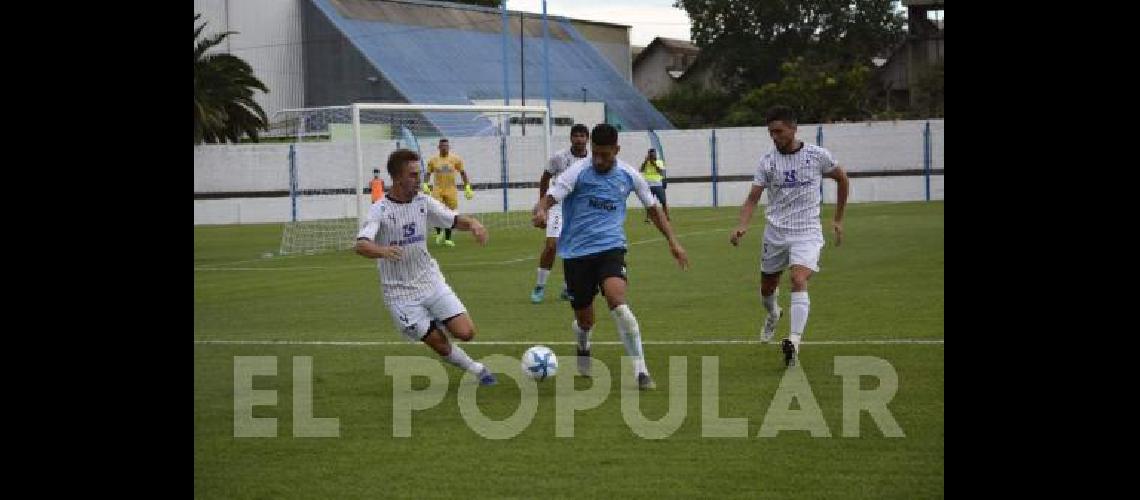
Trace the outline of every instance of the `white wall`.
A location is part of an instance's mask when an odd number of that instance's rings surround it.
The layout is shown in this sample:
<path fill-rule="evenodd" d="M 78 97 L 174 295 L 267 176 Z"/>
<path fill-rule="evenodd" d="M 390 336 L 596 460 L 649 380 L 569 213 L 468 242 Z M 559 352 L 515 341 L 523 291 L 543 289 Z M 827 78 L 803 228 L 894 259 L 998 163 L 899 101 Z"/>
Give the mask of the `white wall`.
<path fill-rule="evenodd" d="M 923 120 L 824 125 L 823 144 L 849 172 L 923 169 Z M 204 145 L 195 147 L 195 193 L 239 193 L 249 191 L 289 191 L 289 144 L 260 145 Z M 373 168 L 380 168 L 386 181 L 385 159 L 396 146 L 396 141 L 380 141 L 363 144 L 364 173 L 358 174 L 354 145 L 350 142 L 303 143 L 295 146 L 299 190 L 351 189 L 366 186 Z M 195 224 L 278 222 L 291 218 L 290 198 L 285 197 L 195 200 Z M 711 130 L 673 130 L 659 132 L 669 177 L 711 176 Z M 718 176 L 751 175 L 759 157 L 772 147 L 765 128 L 716 129 Z M 451 137 L 452 150 L 464 158 L 470 181 L 477 184 L 501 183 L 503 174 L 497 137 Z M 850 202 L 924 200 L 926 195 L 923 176 L 853 177 Z M 546 162 L 541 135 L 508 138 L 509 182 L 538 182 Z M 301 196 L 299 213 L 301 220 L 356 216 L 352 196 Z M 666 195 L 671 206 L 712 206 L 712 184 L 706 183 L 670 183 Z M 635 166 L 640 164 L 650 143 L 646 132 L 621 132 L 619 159 Z M 473 213 L 503 210 L 502 190 L 481 190 L 474 201 L 460 200 L 460 210 Z M 749 189 L 749 181 L 718 182 L 718 205 L 740 205 Z M 931 121 L 932 169 L 944 169 L 944 120 Z M 528 210 L 538 197 L 536 188 L 508 190 L 509 210 Z M 944 200 L 944 176 L 931 176 L 931 199 Z M 814 144 L 817 125 L 800 125 L 799 138 Z M 568 131 L 551 138 L 551 152 L 569 146 Z M 824 202 L 835 202 L 834 182 L 824 182 Z M 436 154 L 436 143 L 430 140 L 420 143 L 424 156 Z"/>
<path fill-rule="evenodd" d="M 273 223 L 290 221 L 291 207 L 289 197 L 277 198 L 245 198 L 214 200 L 194 200 L 195 225 Z M 849 203 L 916 201 L 925 199 L 924 177 L 919 176 L 852 178 Z M 712 183 L 669 184 L 667 191 L 667 200 L 670 207 L 712 207 Z M 474 200 L 459 199 L 459 212 L 473 214 L 502 211 L 503 202 L 502 190 L 478 192 Z M 308 213 L 315 219 L 328 219 L 339 218 L 353 211 L 353 196 L 334 196 L 318 204 L 310 204 Z M 724 182 L 718 184 L 718 206 L 739 206 L 744 200 L 750 188 L 750 182 Z M 509 210 L 529 210 L 537 199 L 537 189 L 508 189 Z M 944 200 L 944 176 L 935 175 L 931 177 L 931 200 Z M 827 180 L 824 187 L 824 203 L 835 204 L 835 184 Z M 632 193 L 627 202 L 627 206 L 638 209 L 642 206 Z M 766 193 L 760 203 L 767 204 Z"/>

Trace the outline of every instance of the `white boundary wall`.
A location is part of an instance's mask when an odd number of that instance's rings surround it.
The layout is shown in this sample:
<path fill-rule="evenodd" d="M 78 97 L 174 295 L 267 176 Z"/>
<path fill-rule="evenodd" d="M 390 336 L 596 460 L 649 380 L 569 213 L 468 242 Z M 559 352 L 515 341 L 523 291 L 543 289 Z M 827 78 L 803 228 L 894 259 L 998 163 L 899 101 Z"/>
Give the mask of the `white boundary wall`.
<path fill-rule="evenodd" d="M 289 187 L 289 144 L 207 145 L 194 147 L 195 224 L 231 224 L 285 222 L 291 218 L 290 200 L 287 194 Z M 916 172 L 923 170 L 923 134 L 927 121 L 898 121 L 822 125 L 823 145 L 849 173 L 907 171 L 912 175 L 853 177 L 850 202 L 907 201 L 925 200 L 925 178 Z M 670 178 L 712 178 L 712 129 L 658 131 Z M 716 129 L 717 176 L 752 176 L 757 159 L 772 147 L 765 127 Z M 356 169 L 352 143 L 306 143 L 296 145 L 298 162 L 303 165 L 300 188 L 348 188 L 353 186 L 332 186 L 321 179 L 343 179 L 355 177 L 337 169 Z M 464 157 L 472 183 L 501 183 L 498 137 L 452 137 L 452 150 Z M 538 183 L 545 161 L 541 156 L 540 136 L 511 137 L 509 182 Z M 713 206 L 712 182 L 670 182 L 666 193 L 670 206 Z M 619 158 L 637 167 L 651 144 L 646 131 L 621 132 Z M 316 218 L 336 218 L 352 212 L 353 196 L 326 196 L 318 206 L 309 199 L 306 216 Z M 494 212 L 503 210 L 503 191 L 499 189 L 478 190 L 475 200 L 460 199 L 460 211 L 468 213 Z M 740 205 L 750 188 L 748 179 L 717 182 L 717 205 Z M 931 170 L 944 171 L 944 120 L 931 120 Z M 528 210 L 537 199 L 537 188 L 507 189 L 509 210 Z M 365 144 L 366 167 L 383 167 L 382 161 L 395 146 L 395 141 Z M 944 200 L 944 174 L 930 176 L 930 199 Z M 814 145 L 820 125 L 800 125 L 797 137 Z M 824 201 L 831 204 L 835 199 L 835 183 L 824 181 Z M 552 137 L 552 152 L 569 146 L 568 137 Z M 270 197 L 242 197 L 242 193 L 280 193 Z M 233 197 L 205 200 L 200 197 L 229 192 Z M 434 154 L 433 144 L 427 143 L 423 154 Z M 629 206 L 640 206 L 635 197 L 630 197 Z M 313 171 L 310 165 L 320 165 L 322 170 Z"/>

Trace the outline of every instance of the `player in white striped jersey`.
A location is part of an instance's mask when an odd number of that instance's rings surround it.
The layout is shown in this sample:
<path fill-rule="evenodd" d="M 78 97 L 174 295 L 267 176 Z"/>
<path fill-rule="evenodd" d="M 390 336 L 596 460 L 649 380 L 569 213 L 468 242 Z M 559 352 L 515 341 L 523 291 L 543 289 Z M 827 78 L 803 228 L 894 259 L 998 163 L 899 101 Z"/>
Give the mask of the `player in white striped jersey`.
<path fill-rule="evenodd" d="M 544 198 L 549 187 L 558 176 L 576 162 L 591 158 L 590 150 L 586 147 L 589 140 L 589 129 L 583 124 L 574 124 L 570 131 L 571 147 L 556 153 L 550 158 L 548 166 L 544 171 L 540 180 L 540 192 L 539 201 Z M 563 224 L 561 205 L 555 205 L 548 212 L 548 218 L 545 226 L 546 236 L 544 245 L 540 254 L 536 285 L 531 295 L 531 302 L 537 304 L 543 301 L 546 282 L 552 268 L 556 253 L 556 247 Z M 565 300 L 571 300 L 564 281 L 560 299 Z"/>
<path fill-rule="evenodd" d="M 751 190 L 740 211 L 739 223 L 729 240 L 735 246 L 747 231 L 754 209 L 766 187 L 769 191 L 769 202 L 766 209 L 766 225 L 762 241 L 761 268 L 761 296 L 767 315 L 761 335 L 761 342 L 770 342 L 783 311 L 777 303 L 779 278 L 790 265 L 792 290 L 790 336 L 780 343 L 786 365 L 794 366 L 810 308 L 807 284 L 812 274 L 819 271 L 818 262 L 824 240 L 820 221 L 821 183 L 824 176 L 837 182 L 837 206 L 833 221 L 836 247 L 842 243 L 843 233 L 842 223 L 849 190 L 849 182 L 845 171 L 834 161 L 830 152 L 824 148 L 807 144 L 795 138 L 797 122 L 792 110 L 785 106 L 775 106 L 767 112 L 766 121 L 775 149 L 764 155 L 759 162 Z"/>
<path fill-rule="evenodd" d="M 358 234 L 355 251 L 363 257 L 377 259 L 383 299 L 398 330 L 413 341 L 422 341 L 451 364 L 477 375 L 481 385 L 494 385 L 496 378 L 483 364 L 473 361 L 459 345 L 450 342 L 444 332 L 459 340 L 469 341 L 476 335 L 476 329 L 464 306 L 446 282 L 436 261 L 427 251 L 426 236 L 432 227 L 471 231 L 479 244 L 484 245 L 488 237 L 486 229 L 475 219 L 457 214 L 437 200 L 418 192 L 420 185 L 420 166 L 418 153 L 408 150 L 398 150 L 389 155 L 387 168 L 392 180 L 392 188 L 382 200 L 371 205 L 365 224 Z"/>

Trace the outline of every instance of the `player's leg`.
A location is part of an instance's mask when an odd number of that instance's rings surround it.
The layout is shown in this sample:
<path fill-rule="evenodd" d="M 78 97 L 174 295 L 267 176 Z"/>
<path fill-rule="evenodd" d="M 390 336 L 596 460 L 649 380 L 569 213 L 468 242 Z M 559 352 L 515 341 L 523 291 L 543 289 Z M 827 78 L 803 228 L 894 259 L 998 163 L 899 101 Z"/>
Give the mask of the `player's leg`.
<path fill-rule="evenodd" d="M 660 203 L 663 211 L 666 216 L 666 219 L 671 221 L 668 210 L 665 188 L 662 186 L 652 186 L 651 189 L 652 195 L 653 193 Z"/>
<path fill-rule="evenodd" d="M 480 385 L 493 385 L 498 382 L 495 377 L 485 365 L 475 361 L 458 345 L 450 342 L 437 323 L 432 322 L 432 326 L 422 340 L 426 344 L 450 364 L 478 376 Z"/>
<path fill-rule="evenodd" d="M 778 304 L 778 285 L 782 272 L 788 267 L 789 251 L 788 246 L 771 243 L 765 240 L 762 244 L 761 261 L 761 283 L 760 292 L 763 305 L 767 313 L 761 333 L 761 342 L 766 343 L 772 340 L 779 320 L 782 316 L 782 309 Z"/>
<path fill-rule="evenodd" d="M 556 254 L 558 238 L 560 237 L 564 222 L 561 204 L 555 204 L 548 213 L 548 222 L 546 235 L 550 261 L 550 265 L 546 266 L 546 269 L 551 269 Z M 560 295 L 560 300 L 571 300 L 567 283 L 564 278 L 562 289 Z"/>
<path fill-rule="evenodd" d="M 425 302 L 429 314 L 438 320 L 432 323 L 443 328 L 438 328 L 442 338 L 447 339 L 442 333 L 449 332 L 453 338 L 466 342 L 474 338 L 476 334 L 476 329 L 474 324 L 461 301 L 450 288 L 446 287 Z M 477 375 L 482 385 L 491 385 L 495 383 L 495 377 L 483 364 L 473 361 L 461 347 L 454 343 L 449 343 L 449 353 L 444 357 L 448 362 L 454 365 Z"/>
<path fill-rule="evenodd" d="M 551 272 L 556 254 L 557 239 L 560 235 L 562 223 L 561 210 L 559 205 L 554 205 L 548 212 L 547 226 L 545 230 L 546 237 L 543 248 L 540 254 L 536 284 L 531 295 L 531 302 L 536 304 L 543 302 L 546 283 Z M 562 292 L 565 293 L 565 285 Z"/>
<path fill-rule="evenodd" d="M 472 360 L 460 347 L 449 342 L 438 322 L 432 320 L 432 313 L 424 303 L 410 303 L 408 304 L 389 304 L 389 310 L 394 323 L 399 331 L 409 340 L 422 342 L 434 351 L 450 364 L 479 375 L 482 383 L 482 372 L 486 371 L 483 365 Z"/>
<path fill-rule="evenodd" d="M 612 251 L 602 255 L 597 275 L 602 281 L 602 290 L 613 317 L 627 356 L 632 358 L 638 385 L 642 390 L 655 388 L 655 384 L 649 374 L 644 358 L 644 354 L 639 325 L 626 300 L 627 282 L 624 258 L 624 251 Z"/>
<path fill-rule="evenodd" d="M 457 210 L 458 204 L 458 192 L 453 188 L 441 194 L 442 200 L 445 205 L 453 211 Z M 451 247 L 456 245 L 452 239 L 452 228 L 445 228 L 444 231 L 445 235 L 444 244 Z"/>
<path fill-rule="evenodd" d="M 571 330 L 575 334 L 576 344 L 577 365 L 579 373 L 584 376 L 590 376 L 591 361 L 591 348 L 590 337 L 595 321 L 592 304 L 598 288 L 598 283 L 594 277 L 593 268 L 596 263 L 595 259 L 563 259 L 564 275 L 572 296 L 571 303 L 575 318 L 571 325 Z"/>
<path fill-rule="evenodd" d="M 791 278 L 792 285 L 791 302 L 791 332 L 788 340 L 795 355 L 800 351 L 800 344 L 810 311 L 810 298 L 807 290 L 808 282 L 813 274 L 819 270 L 818 261 L 823 242 L 813 240 L 793 243 L 790 250 Z"/>
<path fill-rule="evenodd" d="M 530 297 L 532 303 L 538 304 L 542 302 L 544 298 L 546 283 L 551 272 L 556 251 L 555 251 L 557 239 L 548 237 L 544 241 L 543 249 L 540 253 L 537 277 L 535 286 Z"/>
<path fill-rule="evenodd" d="M 441 191 L 438 186 L 433 186 L 430 195 L 432 197 L 438 201 L 443 202 L 443 197 Z M 435 240 L 436 245 L 442 245 L 443 241 L 443 228 L 436 227 L 435 230 L 436 235 Z"/>

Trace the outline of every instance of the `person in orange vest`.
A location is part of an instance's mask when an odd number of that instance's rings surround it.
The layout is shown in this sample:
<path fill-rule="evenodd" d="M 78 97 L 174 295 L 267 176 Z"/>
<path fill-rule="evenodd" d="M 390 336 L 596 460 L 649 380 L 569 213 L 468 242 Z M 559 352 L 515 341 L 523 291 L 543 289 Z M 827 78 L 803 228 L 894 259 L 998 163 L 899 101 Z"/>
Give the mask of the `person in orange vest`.
<path fill-rule="evenodd" d="M 372 203 L 375 203 L 383 198 L 384 194 L 384 183 L 380 176 L 380 169 L 373 169 L 374 178 L 371 180 L 370 185 L 371 197 Z"/>

